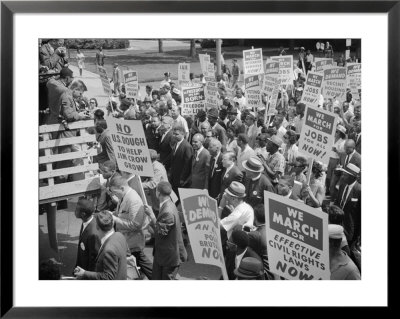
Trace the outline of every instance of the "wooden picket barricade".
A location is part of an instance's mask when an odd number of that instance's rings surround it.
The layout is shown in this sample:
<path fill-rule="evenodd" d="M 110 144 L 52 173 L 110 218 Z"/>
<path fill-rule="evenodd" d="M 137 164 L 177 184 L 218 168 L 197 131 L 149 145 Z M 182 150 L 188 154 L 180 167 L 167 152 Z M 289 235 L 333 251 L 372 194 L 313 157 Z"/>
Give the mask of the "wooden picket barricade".
<path fill-rule="evenodd" d="M 39 204 L 48 204 L 46 209 L 47 215 L 48 229 L 50 245 L 54 250 L 58 251 L 56 227 L 56 215 L 57 207 L 56 202 L 73 197 L 84 196 L 94 194 L 100 190 L 100 180 L 99 176 L 95 176 L 92 172 L 98 170 L 98 164 L 90 162 L 89 158 L 98 154 L 96 148 L 89 148 L 87 143 L 96 142 L 96 135 L 87 133 L 86 129 L 94 126 L 94 120 L 86 120 L 68 123 L 68 126 L 71 131 L 79 131 L 81 136 L 68 137 L 56 139 L 51 139 L 51 134 L 54 132 L 66 131 L 63 124 L 46 125 L 39 126 L 39 165 L 47 170 L 39 170 Z M 56 177 L 79 173 L 82 175 L 80 180 L 61 183 L 54 183 Z M 63 161 L 80 159 L 82 165 L 72 166 L 63 168 L 54 169 L 53 164 Z M 54 152 L 59 146 L 79 145 L 80 151 L 61 153 Z"/>

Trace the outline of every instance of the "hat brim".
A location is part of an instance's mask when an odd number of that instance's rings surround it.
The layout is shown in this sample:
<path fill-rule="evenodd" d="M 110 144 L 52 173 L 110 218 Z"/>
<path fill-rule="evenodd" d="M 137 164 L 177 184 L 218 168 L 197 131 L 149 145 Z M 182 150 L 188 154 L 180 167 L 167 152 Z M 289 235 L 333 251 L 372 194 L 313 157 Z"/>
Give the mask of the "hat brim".
<path fill-rule="evenodd" d="M 263 167 L 258 170 L 255 170 L 248 167 L 247 164 L 248 160 L 245 160 L 242 164 L 242 165 L 245 169 L 250 171 L 253 172 L 261 172 L 265 169 Z"/>
<path fill-rule="evenodd" d="M 239 198 L 243 198 L 246 197 L 246 194 L 243 194 L 239 196 L 230 192 L 228 188 L 224 190 L 226 191 L 225 192 L 229 195 L 233 197 Z"/>
<path fill-rule="evenodd" d="M 269 138 L 267 138 L 267 141 L 269 141 L 275 145 L 279 147 L 281 147 L 281 145 L 276 143 Z"/>
<path fill-rule="evenodd" d="M 238 277 L 242 278 L 251 279 L 257 278 L 265 274 L 261 271 L 260 272 L 258 275 L 254 274 L 255 275 L 250 275 L 244 274 L 238 271 L 238 269 L 234 269 L 234 274 Z"/>

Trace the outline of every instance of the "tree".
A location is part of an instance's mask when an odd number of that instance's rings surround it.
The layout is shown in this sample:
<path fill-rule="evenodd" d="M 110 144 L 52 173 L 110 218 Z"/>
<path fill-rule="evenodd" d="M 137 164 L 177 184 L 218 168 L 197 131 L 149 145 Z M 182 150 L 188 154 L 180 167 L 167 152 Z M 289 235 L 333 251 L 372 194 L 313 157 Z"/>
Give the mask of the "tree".
<path fill-rule="evenodd" d="M 162 39 L 158 39 L 158 41 L 159 53 L 163 53 L 164 52 L 163 49 L 163 40 Z"/>
<path fill-rule="evenodd" d="M 190 46 L 190 52 L 189 56 L 193 58 L 196 56 L 195 40 L 196 39 L 191 39 Z"/>

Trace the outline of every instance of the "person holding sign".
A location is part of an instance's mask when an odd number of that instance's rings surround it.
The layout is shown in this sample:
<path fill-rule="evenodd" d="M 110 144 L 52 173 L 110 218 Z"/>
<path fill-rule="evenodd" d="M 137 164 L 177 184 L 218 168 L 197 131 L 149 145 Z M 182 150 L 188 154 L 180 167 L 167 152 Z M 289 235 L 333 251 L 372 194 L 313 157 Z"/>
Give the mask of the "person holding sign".
<path fill-rule="evenodd" d="M 324 185 L 322 181 L 323 174 L 323 170 L 322 163 L 313 160 L 313 164 L 312 168 L 310 181 L 309 185 L 305 184 L 302 189 L 300 195 L 302 200 L 309 206 L 316 208 L 320 208 L 325 197 L 325 189 Z"/>
<path fill-rule="evenodd" d="M 172 190 L 171 184 L 166 181 L 161 181 L 157 186 L 156 191 L 156 195 L 160 203 L 160 211 L 157 217 L 155 216 L 151 207 L 147 205 L 144 206 L 144 212 L 150 219 L 151 226 L 155 229 L 155 241 L 154 250 L 153 269 L 152 271 L 153 275 L 152 280 L 174 280 L 178 272 L 181 262 L 185 262 L 187 259 L 187 253 L 183 243 L 180 219 L 177 209 L 170 197 Z"/>
<path fill-rule="evenodd" d="M 152 264 L 148 257 L 144 254 L 143 250 L 145 245 L 145 240 L 144 229 L 148 226 L 149 222 L 148 217 L 144 214 L 143 201 L 136 191 L 129 187 L 127 180 L 121 176 L 117 176 L 110 181 L 110 188 L 111 192 L 118 197 L 119 201 L 113 217 L 116 226 L 116 230 L 122 233 L 125 237 L 132 255 L 135 257 L 138 265 L 146 276 L 150 279 L 152 278 Z"/>

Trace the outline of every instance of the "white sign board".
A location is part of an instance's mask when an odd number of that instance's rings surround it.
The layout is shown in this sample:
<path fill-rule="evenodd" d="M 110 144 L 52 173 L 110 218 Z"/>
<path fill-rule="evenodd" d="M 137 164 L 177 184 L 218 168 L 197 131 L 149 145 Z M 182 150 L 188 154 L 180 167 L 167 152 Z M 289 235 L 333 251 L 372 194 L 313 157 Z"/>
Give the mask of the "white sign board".
<path fill-rule="evenodd" d="M 293 65 L 293 56 L 291 55 L 286 55 L 284 56 L 274 56 L 270 58 L 273 60 L 279 62 L 279 72 L 280 84 L 283 85 L 293 85 L 294 78 Z"/>
<path fill-rule="evenodd" d="M 324 70 L 323 93 L 324 98 L 329 99 L 333 99 L 335 98 L 340 101 L 346 101 L 346 87 L 347 83 L 346 76 L 347 71 L 345 67 L 334 67 L 329 69 Z"/>
<path fill-rule="evenodd" d="M 262 49 L 260 48 L 260 49 L 243 50 L 243 58 L 244 74 L 249 75 L 260 74 L 264 73 L 263 62 Z"/>
<path fill-rule="evenodd" d="M 109 96 L 113 93 L 112 92 L 109 79 L 108 78 L 107 73 L 105 68 L 101 66 L 98 66 L 98 70 L 102 84 L 103 88 L 105 94 Z"/>
<path fill-rule="evenodd" d="M 178 68 L 178 83 L 180 87 L 187 86 L 189 86 L 190 82 L 190 64 L 188 63 L 179 63 Z"/>
<path fill-rule="evenodd" d="M 323 79 L 323 75 L 319 73 L 311 72 L 312 71 L 308 72 L 306 81 L 302 96 L 300 102 L 305 104 L 308 106 L 318 107 L 320 95 L 321 95 Z"/>
<path fill-rule="evenodd" d="M 196 87 L 183 87 L 181 91 L 182 91 L 182 116 L 186 116 L 187 115 L 191 116 L 196 115 L 199 110 L 205 110 L 205 95 L 204 88 L 203 86 L 200 86 Z"/>
<path fill-rule="evenodd" d="M 131 98 L 137 99 L 138 97 L 139 87 L 138 76 L 136 71 L 124 71 L 125 89 L 126 97 Z"/>

